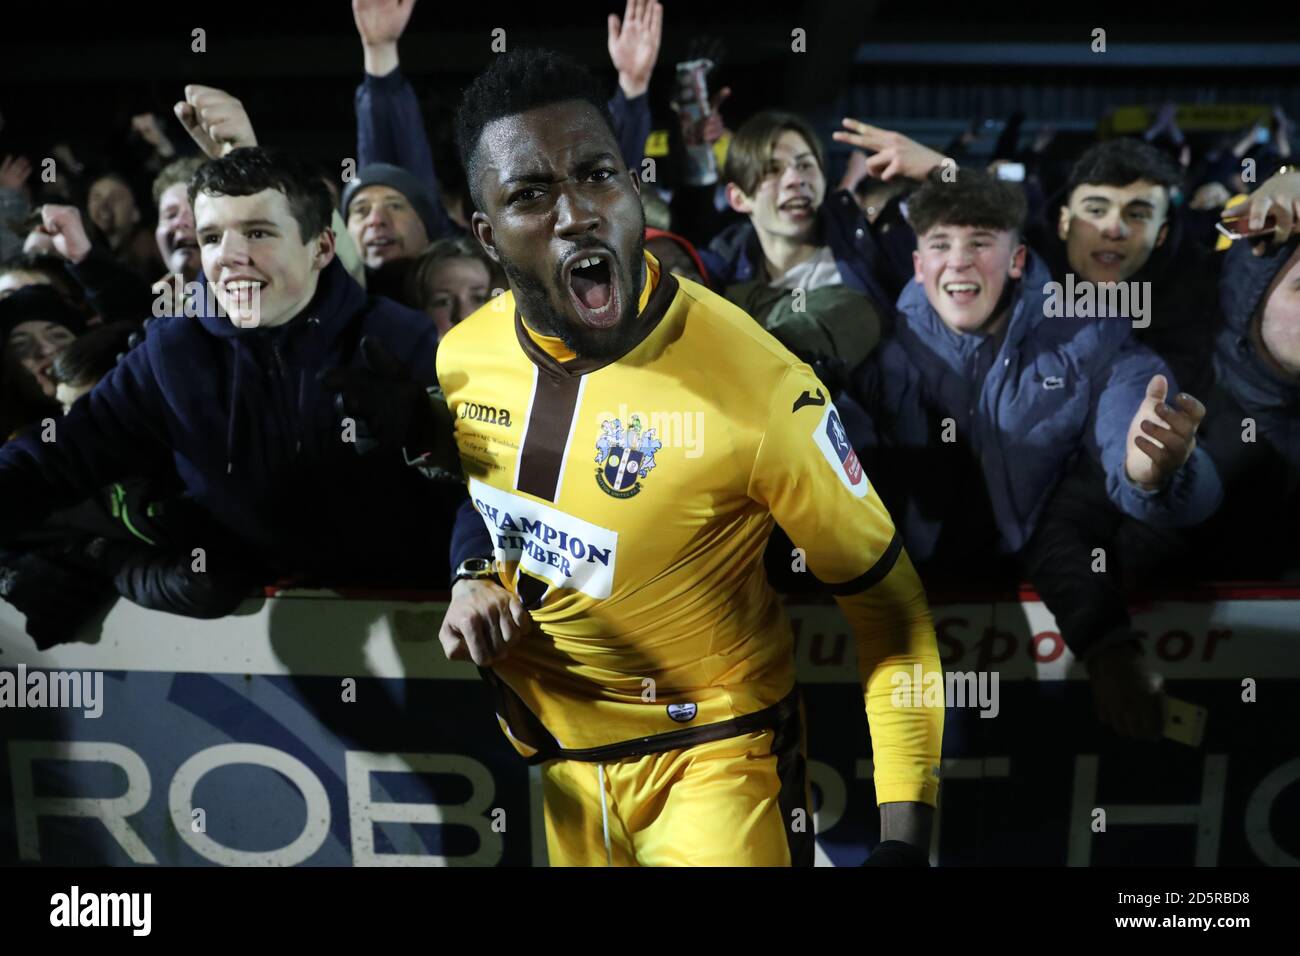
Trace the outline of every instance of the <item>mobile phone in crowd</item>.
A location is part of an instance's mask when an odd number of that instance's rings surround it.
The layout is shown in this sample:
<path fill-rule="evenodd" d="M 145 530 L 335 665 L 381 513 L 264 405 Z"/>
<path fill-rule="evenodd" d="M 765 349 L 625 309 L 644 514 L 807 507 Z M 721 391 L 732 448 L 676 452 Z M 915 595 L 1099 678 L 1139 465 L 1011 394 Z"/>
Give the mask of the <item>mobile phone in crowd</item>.
<path fill-rule="evenodd" d="M 1276 224 L 1275 216 L 1271 215 L 1267 216 L 1263 228 L 1256 231 L 1249 231 L 1249 211 L 1243 208 L 1242 212 L 1221 219 L 1215 223 L 1216 230 L 1230 241 L 1245 239 L 1267 238 L 1273 235 Z"/>

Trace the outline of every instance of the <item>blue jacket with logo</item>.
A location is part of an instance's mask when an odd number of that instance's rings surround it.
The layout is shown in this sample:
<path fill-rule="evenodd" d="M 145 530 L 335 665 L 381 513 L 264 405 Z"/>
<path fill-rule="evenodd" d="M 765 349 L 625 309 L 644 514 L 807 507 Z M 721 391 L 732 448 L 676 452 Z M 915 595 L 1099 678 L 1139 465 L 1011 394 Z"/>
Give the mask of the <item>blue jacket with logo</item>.
<path fill-rule="evenodd" d="M 1088 453 L 1103 466 L 1109 498 L 1127 514 L 1156 525 L 1177 526 L 1199 523 L 1215 511 L 1223 492 L 1213 462 L 1199 447 L 1165 490 L 1148 493 L 1131 484 L 1123 470 L 1128 429 L 1154 373 L 1169 376 L 1171 397 L 1178 388 L 1164 362 L 1132 338 L 1129 324 L 1113 320 L 1045 317 L 1044 309 L 1049 274 L 1043 262 L 1030 252 L 1025 275 L 1010 292 L 1011 316 L 1002 338 L 957 334 L 946 327 L 928 301 L 923 287 L 912 280 L 899 298 L 897 335 L 883 343 L 855 374 L 852 391 L 871 417 L 865 443 L 870 476 L 897 492 L 891 506 L 910 554 L 919 561 L 933 557 L 943 524 L 974 508 L 989 508 L 1002 553 L 1019 552 L 1031 535 L 1044 502 L 1075 452 Z M 970 461 L 977 488 L 956 480 L 955 455 Z"/>
<path fill-rule="evenodd" d="M 436 330 L 426 316 L 382 298 L 368 297 L 335 258 L 322 272 L 316 293 L 303 312 L 282 327 L 243 330 L 221 315 L 162 318 L 151 322 L 145 339 L 57 424 L 57 441 L 44 442 L 37 427 L 0 447 L 0 540 L 33 526 L 48 512 L 84 499 L 112 481 L 174 467 L 188 495 L 225 526 L 246 549 L 247 556 L 276 573 L 303 573 L 358 583 L 399 573 L 440 585 L 445 571 L 445 542 L 461 492 L 448 496 L 403 463 L 400 455 L 360 454 L 346 436 L 333 395 L 316 380 L 322 369 L 361 366 L 360 337 L 373 336 L 406 362 L 416 381 L 435 383 Z"/>

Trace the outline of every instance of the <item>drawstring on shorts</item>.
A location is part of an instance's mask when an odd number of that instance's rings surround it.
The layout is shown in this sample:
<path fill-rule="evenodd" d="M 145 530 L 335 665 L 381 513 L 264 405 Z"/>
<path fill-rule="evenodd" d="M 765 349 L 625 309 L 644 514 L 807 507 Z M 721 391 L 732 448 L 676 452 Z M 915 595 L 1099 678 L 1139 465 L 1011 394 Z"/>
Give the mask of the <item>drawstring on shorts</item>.
<path fill-rule="evenodd" d="M 601 800 L 603 834 L 607 860 L 607 865 L 612 867 L 612 851 L 609 832 L 609 823 L 607 802 L 605 788 L 605 778 L 603 764 L 597 763 Z"/>

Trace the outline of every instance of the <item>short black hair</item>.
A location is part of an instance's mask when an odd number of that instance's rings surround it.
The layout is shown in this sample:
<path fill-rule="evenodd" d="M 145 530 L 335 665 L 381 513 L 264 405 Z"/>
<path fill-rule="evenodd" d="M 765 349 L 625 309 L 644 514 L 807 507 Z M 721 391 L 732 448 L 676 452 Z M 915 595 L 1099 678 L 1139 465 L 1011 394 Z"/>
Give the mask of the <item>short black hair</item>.
<path fill-rule="evenodd" d="M 907 200 L 907 218 L 915 234 L 920 237 L 938 225 L 966 226 L 1011 232 L 1019 237 L 1024 225 L 1027 203 L 1024 193 L 1016 184 L 997 178 L 978 168 L 970 167 L 949 170 L 943 166 L 933 169 L 923 184 Z"/>
<path fill-rule="evenodd" d="M 1070 174 L 1065 195 L 1066 204 L 1078 187 L 1086 184 L 1125 187 L 1142 179 L 1163 187 L 1167 192 L 1180 184 L 1183 178 L 1181 169 L 1167 154 L 1146 142 L 1131 138 L 1119 138 L 1092 145 L 1075 163 Z"/>
<path fill-rule="evenodd" d="M 484 127 L 497 119 L 526 112 L 562 101 L 576 100 L 588 103 L 596 110 L 614 137 L 612 122 L 597 80 L 588 69 L 568 56 L 546 49 L 519 48 L 497 57 L 489 68 L 477 77 L 464 92 L 455 120 L 455 140 L 471 195 L 476 207 L 483 208 L 478 186 L 478 147 Z"/>
<path fill-rule="evenodd" d="M 194 172 L 189 181 L 188 196 L 192 207 L 199 192 L 215 195 L 249 196 L 270 188 L 277 190 L 285 195 L 304 243 L 316 237 L 331 225 L 332 201 L 326 185 L 318 179 L 319 173 L 311 164 L 278 150 L 259 147 L 244 147 L 233 150 L 223 157 L 207 162 Z"/>

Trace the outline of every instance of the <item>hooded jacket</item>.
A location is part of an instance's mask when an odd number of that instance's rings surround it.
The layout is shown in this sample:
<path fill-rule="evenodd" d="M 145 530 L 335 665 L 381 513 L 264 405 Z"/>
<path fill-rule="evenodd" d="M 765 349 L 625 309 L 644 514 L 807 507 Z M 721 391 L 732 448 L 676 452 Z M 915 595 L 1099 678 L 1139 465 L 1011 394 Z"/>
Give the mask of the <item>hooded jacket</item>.
<path fill-rule="evenodd" d="M 57 441 L 43 443 L 33 429 L 0 450 L 0 539 L 35 525 L 48 511 L 71 504 L 122 478 L 149 473 L 171 461 L 188 494 L 276 573 L 303 573 L 362 583 L 403 573 L 423 581 L 445 573 L 445 537 L 455 505 L 394 455 L 358 454 L 336 412 L 334 398 L 316 379 L 322 369 L 361 366 L 360 337 L 373 336 L 406 362 L 415 381 L 435 382 L 436 330 L 424 315 L 381 298 L 369 298 L 335 259 L 321 273 L 315 294 L 303 312 L 286 324 L 269 329 L 241 329 L 219 314 L 159 319 L 149 325 L 146 337 L 58 424 Z"/>
<path fill-rule="evenodd" d="M 907 549 L 918 561 L 933 558 L 944 523 L 968 521 L 971 509 L 990 509 L 1000 553 L 1018 553 L 1031 535 L 1046 498 L 1076 451 L 1091 455 L 1105 471 L 1107 495 L 1124 513 L 1156 525 L 1181 526 L 1205 520 L 1218 505 L 1222 489 L 1212 461 L 1199 447 L 1166 488 L 1152 493 L 1138 488 L 1125 475 L 1126 434 L 1153 374 L 1170 377 L 1170 395 L 1178 388 L 1167 366 L 1150 350 L 1133 341 L 1127 321 L 1046 317 L 1044 287 L 1051 279 L 1044 262 L 1030 252 L 1024 277 L 1008 292 L 1009 321 L 1001 337 L 957 334 L 946 327 L 917 282 L 909 283 L 899 300 L 896 337 L 886 340 L 857 372 L 852 388 L 873 422 L 866 442 L 873 481 L 879 471 L 896 499 L 888 504 L 902 528 Z"/>

